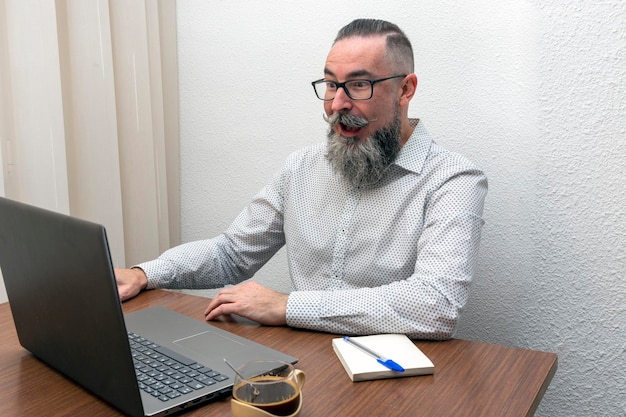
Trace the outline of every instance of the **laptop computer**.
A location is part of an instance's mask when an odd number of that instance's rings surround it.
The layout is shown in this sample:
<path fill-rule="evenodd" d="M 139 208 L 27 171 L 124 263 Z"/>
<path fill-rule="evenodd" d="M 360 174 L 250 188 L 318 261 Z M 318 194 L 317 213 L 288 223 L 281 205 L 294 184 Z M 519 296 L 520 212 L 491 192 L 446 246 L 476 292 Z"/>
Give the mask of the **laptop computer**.
<path fill-rule="evenodd" d="M 118 293 L 105 230 L 101 225 L 0 197 L 0 264 L 13 317 L 20 344 L 42 361 L 127 414 L 133 416 L 157 416 L 168 415 L 229 394 L 232 390 L 234 374 L 223 359 L 236 366 L 255 359 L 276 359 L 291 363 L 298 362 L 296 358 L 192 318 L 162 307 L 149 308 L 124 315 Z M 139 350 L 131 353 L 131 345 Z"/>

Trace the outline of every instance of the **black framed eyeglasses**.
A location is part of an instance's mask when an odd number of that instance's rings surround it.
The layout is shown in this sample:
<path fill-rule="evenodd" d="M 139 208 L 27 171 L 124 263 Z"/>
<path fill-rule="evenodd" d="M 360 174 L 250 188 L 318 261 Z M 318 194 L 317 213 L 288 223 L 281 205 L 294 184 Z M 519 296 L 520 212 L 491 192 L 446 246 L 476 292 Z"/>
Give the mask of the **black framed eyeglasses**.
<path fill-rule="evenodd" d="M 353 100 L 369 100 L 373 95 L 374 84 L 391 79 L 407 77 L 404 75 L 395 75 L 375 80 L 359 79 L 351 80 L 344 82 L 339 82 L 325 79 L 321 79 L 311 82 L 316 94 L 316 95 L 320 100 L 329 101 L 334 99 L 339 88 L 343 88 L 347 96 Z"/>

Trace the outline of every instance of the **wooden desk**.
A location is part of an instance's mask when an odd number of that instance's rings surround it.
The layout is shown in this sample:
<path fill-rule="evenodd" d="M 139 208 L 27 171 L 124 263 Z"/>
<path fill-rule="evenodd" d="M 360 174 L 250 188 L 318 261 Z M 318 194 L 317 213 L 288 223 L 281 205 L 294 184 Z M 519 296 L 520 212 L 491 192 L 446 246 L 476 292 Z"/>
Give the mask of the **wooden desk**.
<path fill-rule="evenodd" d="M 435 375 L 352 383 L 332 350 L 331 339 L 338 336 L 283 327 L 264 327 L 242 320 L 213 322 L 216 326 L 288 353 L 301 359 L 296 366 L 306 372 L 306 381 L 303 392 L 304 404 L 301 417 L 362 416 L 499 416 L 532 416 L 557 369 L 557 354 L 548 353 L 456 339 L 443 342 L 417 341 L 417 345 L 435 364 Z M 19 346 L 8 303 L 0 304 L 0 416 L 107 416 L 120 415 L 118 411 L 49 368 Z M 208 299 L 167 291 L 149 291 L 123 305 L 126 312 L 153 306 L 162 305 L 201 320 Z M 230 399 L 224 399 L 187 412 L 185 416 L 230 416 Z"/>

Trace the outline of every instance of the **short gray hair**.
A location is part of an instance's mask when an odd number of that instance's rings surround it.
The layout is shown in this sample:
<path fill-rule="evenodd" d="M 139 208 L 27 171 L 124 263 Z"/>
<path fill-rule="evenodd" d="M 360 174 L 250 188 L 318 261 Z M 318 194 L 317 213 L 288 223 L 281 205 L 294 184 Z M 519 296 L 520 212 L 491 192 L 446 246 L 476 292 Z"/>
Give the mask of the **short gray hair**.
<path fill-rule="evenodd" d="M 414 72 L 414 58 L 412 46 L 408 38 L 405 34 L 397 25 L 383 20 L 375 19 L 356 19 L 339 30 L 333 44 L 343 39 L 358 36 L 362 37 L 375 36 L 387 36 L 387 55 L 399 71 L 410 73 Z"/>

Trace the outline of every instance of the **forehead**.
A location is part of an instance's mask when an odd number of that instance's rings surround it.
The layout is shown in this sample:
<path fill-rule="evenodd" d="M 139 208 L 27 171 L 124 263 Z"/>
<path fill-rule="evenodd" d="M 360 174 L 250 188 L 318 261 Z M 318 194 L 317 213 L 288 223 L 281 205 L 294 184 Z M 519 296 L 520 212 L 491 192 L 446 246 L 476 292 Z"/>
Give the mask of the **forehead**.
<path fill-rule="evenodd" d="M 324 71 L 328 75 L 333 75 L 339 78 L 347 78 L 357 76 L 378 76 L 389 71 L 389 65 L 384 58 L 386 47 L 386 37 L 382 36 L 372 36 L 368 37 L 352 37 L 340 40 L 333 45 L 327 57 Z"/>

